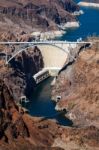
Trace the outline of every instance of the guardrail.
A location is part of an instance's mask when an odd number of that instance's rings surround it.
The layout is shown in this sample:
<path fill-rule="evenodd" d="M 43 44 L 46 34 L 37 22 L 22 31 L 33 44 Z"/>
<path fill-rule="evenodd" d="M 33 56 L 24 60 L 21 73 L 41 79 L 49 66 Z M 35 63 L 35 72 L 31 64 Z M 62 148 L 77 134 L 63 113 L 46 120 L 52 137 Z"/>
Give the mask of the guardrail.
<path fill-rule="evenodd" d="M 75 42 L 65 41 L 34 41 L 30 42 L 0 42 L 1 45 L 5 45 L 14 44 L 51 44 L 49 43 L 54 44 L 87 44 L 88 43 L 92 44 L 92 42 L 88 42 L 82 41 L 78 42 L 80 41 Z"/>

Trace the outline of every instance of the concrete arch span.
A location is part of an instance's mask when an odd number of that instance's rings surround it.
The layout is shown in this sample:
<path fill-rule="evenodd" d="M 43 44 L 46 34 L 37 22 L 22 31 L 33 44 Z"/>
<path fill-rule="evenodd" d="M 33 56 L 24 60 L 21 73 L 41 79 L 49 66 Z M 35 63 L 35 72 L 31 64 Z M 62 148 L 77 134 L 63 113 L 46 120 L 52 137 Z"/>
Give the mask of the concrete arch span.
<path fill-rule="evenodd" d="M 20 50 L 19 50 L 12 55 L 12 57 L 7 60 L 6 59 L 6 64 L 7 64 L 20 53 L 23 51 L 25 51 L 29 48 L 31 47 L 29 46 L 25 48 L 24 48 Z"/>
<path fill-rule="evenodd" d="M 52 75 L 56 74 L 63 66 L 66 61 L 67 57 L 68 57 L 69 53 L 68 47 L 62 48 L 61 45 L 51 44 L 52 43 L 46 44 L 42 43 L 44 44 L 34 44 L 30 45 L 27 47 L 15 52 L 9 60 L 8 59 L 6 63 L 8 64 L 14 57 L 15 57 L 20 53 L 23 51 L 26 51 L 28 48 L 37 46 L 40 50 L 42 54 L 44 63 L 44 68 L 48 69 Z"/>
<path fill-rule="evenodd" d="M 55 68 L 58 66 L 53 64 L 55 64 L 59 62 L 59 58 L 61 58 L 61 57 L 66 59 L 66 58 L 69 53 L 68 49 L 64 48 L 66 49 L 64 49 L 58 45 L 50 44 L 37 44 L 33 45 L 32 43 L 32 45 L 27 47 L 15 52 L 12 56 L 7 62 L 8 63 L 15 57 L 20 53 L 23 51 L 26 51 L 28 48 L 37 46 L 41 51 L 42 55 L 44 59 L 45 65 L 47 67 L 52 67 L 53 66 Z M 50 63 L 49 61 L 50 59 Z M 56 63 L 54 63 L 55 61 Z"/>

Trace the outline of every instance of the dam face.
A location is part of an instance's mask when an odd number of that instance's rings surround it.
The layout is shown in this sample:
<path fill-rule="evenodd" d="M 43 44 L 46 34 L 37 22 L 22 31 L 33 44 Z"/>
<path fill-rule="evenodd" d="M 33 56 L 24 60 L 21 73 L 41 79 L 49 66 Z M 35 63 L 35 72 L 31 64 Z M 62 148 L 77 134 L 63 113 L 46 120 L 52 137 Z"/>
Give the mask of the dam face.
<path fill-rule="evenodd" d="M 65 51 L 64 51 L 58 47 L 57 47 L 53 45 L 48 45 L 44 44 L 46 45 L 42 44 L 44 45 L 39 45 L 37 46 L 40 50 L 42 54 L 44 63 L 44 68 L 48 69 L 50 71 L 51 75 L 57 74 L 57 73 L 63 66 L 67 59 L 68 55 L 69 54 Z"/>

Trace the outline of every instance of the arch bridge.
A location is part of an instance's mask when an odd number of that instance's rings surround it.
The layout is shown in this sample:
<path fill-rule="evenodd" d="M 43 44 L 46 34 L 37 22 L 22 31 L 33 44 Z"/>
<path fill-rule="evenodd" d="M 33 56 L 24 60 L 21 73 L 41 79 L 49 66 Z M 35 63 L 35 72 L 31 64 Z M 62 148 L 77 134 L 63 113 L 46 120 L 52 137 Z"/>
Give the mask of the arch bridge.
<path fill-rule="evenodd" d="M 30 42 L 0 42 L 1 45 L 8 45 L 6 46 L 18 45 L 19 47 L 20 48 L 13 50 L 15 51 L 10 54 L 10 57 L 8 57 L 8 53 L 6 48 L 5 54 L 6 56 L 5 60 L 5 64 L 7 64 L 15 57 L 20 53 L 23 51 L 25 51 L 29 48 L 32 47 L 32 48 L 36 46 L 39 48 L 43 57 L 44 64 L 44 68 L 48 69 L 49 70 L 60 70 L 62 68 L 68 57 L 69 56 L 71 55 L 71 50 L 75 49 L 76 50 L 79 46 L 78 47 L 79 43 L 81 47 L 82 44 L 93 44 L 90 42 L 82 42 L 84 41 L 79 42 L 75 42 L 61 41 L 34 41 Z"/>

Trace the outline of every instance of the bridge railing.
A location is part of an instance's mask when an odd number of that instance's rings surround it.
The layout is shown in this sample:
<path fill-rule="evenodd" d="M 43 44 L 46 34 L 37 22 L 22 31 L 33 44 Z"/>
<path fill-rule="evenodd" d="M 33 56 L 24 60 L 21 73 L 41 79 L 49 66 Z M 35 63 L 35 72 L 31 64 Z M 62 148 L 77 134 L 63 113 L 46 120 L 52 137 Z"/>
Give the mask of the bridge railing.
<path fill-rule="evenodd" d="M 6 45 L 7 46 L 16 45 L 20 47 L 18 49 L 14 49 L 16 50 L 12 53 L 10 54 L 12 55 L 11 58 L 8 58 L 8 55 L 7 50 L 5 51 L 6 57 L 5 61 L 6 59 L 6 63 L 7 65 L 9 61 L 17 55 L 15 54 L 18 54 L 24 50 L 25 50 L 31 47 L 32 46 L 40 45 L 47 44 L 45 45 L 49 44 L 47 45 L 57 46 L 55 47 L 59 48 L 64 51 L 68 53 L 70 52 L 61 46 L 65 45 L 63 44 L 69 44 L 70 45 L 77 44 L 75 45 L 80 44 L 87 44 L 88 43 L 92 45 L 92 42 L 80 41 L 75 42 L 65 41 L 51 40 L 46 40 L 42 41 L 38 41 L 26 42 L 13 42 L 15 41 L 9 42 L 10 41 L 6 42 L 0 42 L 0 45 Z M 60 46 L 58 45 L 61 44 Z M 68 48 L 69 50 L 69 47 Z"/>
<path fill-rule="evenodd" d="M 88 43 L 92 44 L 92 42 L 80 41 L 73 42 L 67 41 L 59 41 L 53 40 L 51 41 L 48 40 L 44 41 L 39 41 L 25 42 L 12 42 L 14 41 L 10 42 L 0 42 L 0 45 L 4 45 L 15 44 L 17 45 L 22 44 L 45 44 L 49 43 L 48 44 L 52 43 L 55 44 L 53 43 L 58 44 L 63 44 L 61 43 L 66 44 L 84 44 Z"/>

